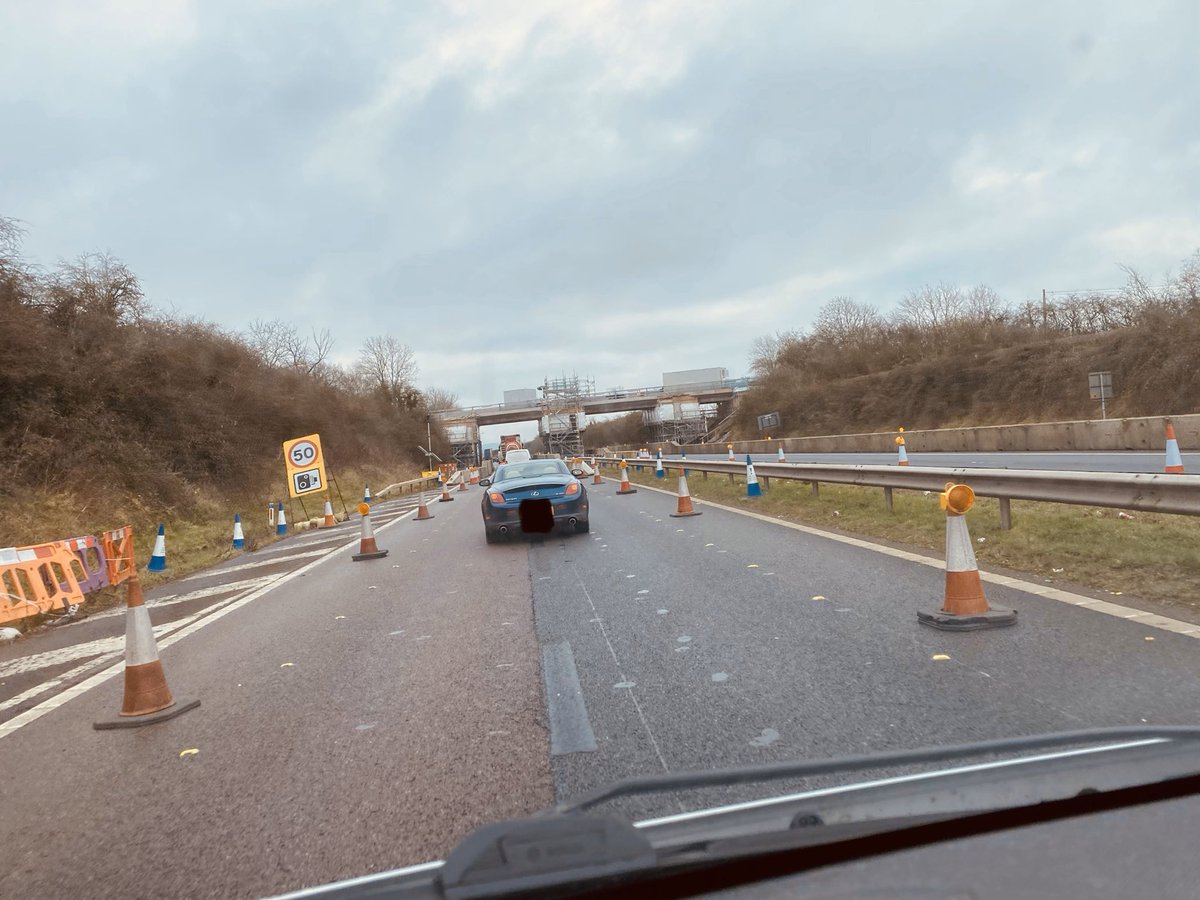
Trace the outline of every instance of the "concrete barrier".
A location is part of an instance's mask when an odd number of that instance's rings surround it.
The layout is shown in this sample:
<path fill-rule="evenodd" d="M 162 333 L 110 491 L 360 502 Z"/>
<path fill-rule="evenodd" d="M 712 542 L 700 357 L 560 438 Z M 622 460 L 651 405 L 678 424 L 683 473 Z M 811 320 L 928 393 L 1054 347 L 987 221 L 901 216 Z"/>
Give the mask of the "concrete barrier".
<path fill-rule="evenodd" d="M 1165 443 L 1164 416 L 1132 418 L 1020 424 L 947 429 L 904 430 L 910 455 L 925 452 L 951 452 L 1162 451 Z M 895 431 L 870 433 L 785 438 L 772 440 L 734 441 L 735 453 L 774 453 L 781 444 L 786 453 L 895 452 Z M 1182 451 L 1200 450 L 1200 414 L 1171 416 Z M 690 454 L 726 454 L 726 443 L 711 443 L 672 448 L 672 455 L 682 450 Z M 623 446 L 621 451 L 638 449 Z"/>

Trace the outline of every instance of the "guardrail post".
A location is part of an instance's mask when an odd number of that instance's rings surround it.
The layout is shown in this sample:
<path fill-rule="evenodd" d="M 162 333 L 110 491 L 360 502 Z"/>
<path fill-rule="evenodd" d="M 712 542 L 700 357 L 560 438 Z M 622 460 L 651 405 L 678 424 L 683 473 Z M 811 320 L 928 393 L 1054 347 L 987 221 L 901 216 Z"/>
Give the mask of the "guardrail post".
<path fill-rule="evenodd" d="M 885 510 L 890 513 L 893 511 L 893 489 L 890 487 L 883 487 Z"/>
<path fill-rule="evenodd" d="M 763 490 L 769 492 L 770 488 L 770 479 L 766 476 L 762 476 L 759 480 L 762 482 Z"/>
<path fill-rule="evenodd" d="M 728 475 L 728 479 L 730 484 L 735 484 L 735 478 L 733 473 L 729 473 Z"/>
<path fill-rule="evenodd" d="M 819 497 L 819 482 L 815 481 L 810 482 L 812 495 L 815 498 Z"/>
<path fill-rule="evenodd" d="M 706 470 L 701 473 L 704 481 L 708 479 L 708 474 L 709 474 L 707 470 Z"/>
<path fill-rule="evenodd" d="M 1012 526 L 1011 505 L 1010 498 L 1006 497 L 999 498 L 1000 522 L 1001 530 L 1010 530 Z"/>

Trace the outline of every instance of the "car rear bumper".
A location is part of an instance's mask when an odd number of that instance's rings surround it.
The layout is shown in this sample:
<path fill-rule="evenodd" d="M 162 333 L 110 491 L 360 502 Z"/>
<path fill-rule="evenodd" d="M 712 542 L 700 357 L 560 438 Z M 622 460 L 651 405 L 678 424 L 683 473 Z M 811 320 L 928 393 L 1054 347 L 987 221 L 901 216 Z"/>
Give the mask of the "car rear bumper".
<path fill-rule="evenodd" d="M 521 533 L 519 505 L 496 507 L 489 504 L 484 507 L 483 516 L 485 527 L 489 532 L 499 532 L 504 528 L 508 534 Z M 585 498 L 564 498 L 559 500 L 551 500 L 555 528 L 568 527 L 588 520 L 589 508 Z"/>

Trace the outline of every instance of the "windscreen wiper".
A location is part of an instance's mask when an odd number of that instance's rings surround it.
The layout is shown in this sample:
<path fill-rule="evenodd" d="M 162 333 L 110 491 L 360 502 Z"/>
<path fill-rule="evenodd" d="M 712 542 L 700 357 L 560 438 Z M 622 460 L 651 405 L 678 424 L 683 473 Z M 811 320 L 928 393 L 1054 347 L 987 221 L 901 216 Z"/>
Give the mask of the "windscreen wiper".
<path fill-rule="evenodd" d="M 1081 730 L 1034 736 L 1009 738 L 909 750 L 841 757 L 833 759 L 791 761 L 702 771 L 671 773 L 636 777 L 619 781 L 576 799 L 558 804 L 543 815 L 578 813 L 619 798 L 655 793 L 737 785 L 927 763 L 943 763 L 965 758 L 1035 751 L 1072 746 L 1137 741 L 1152 743 L 1181 742 L 1200 742 L 1200 726 L 1141 726 Z"/>

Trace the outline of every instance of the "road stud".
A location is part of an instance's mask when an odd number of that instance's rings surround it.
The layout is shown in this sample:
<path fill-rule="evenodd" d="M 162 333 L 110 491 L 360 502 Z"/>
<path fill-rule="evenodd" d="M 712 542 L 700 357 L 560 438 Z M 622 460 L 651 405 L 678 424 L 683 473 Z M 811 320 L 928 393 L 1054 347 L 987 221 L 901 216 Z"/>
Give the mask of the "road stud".
<path fill-rule="evenodd" d="M 681 470 L 678 480 L 678 488 L 677 511 L 668 515 L 672 517 L 684 517 L 697 516 L 703 514 L 699 511 L 695 510 L 693 504 L 688 487 L 686 474 L 686 470 Z"/>
<path fill-rule="evenodd" d="M 165 528 L 163 523 L 159 523 L 151 558 L 147 566 L 147 571 L 162 571 L 166 569 L 165 541 Z"/>
<path fill-rule="evenodd" d="M 233 526 L 232 549 L 244 549 L 245 543 L 244 534 L 240 514 L 235 514 Z"/>
<path fill-rule="evenodd" d="M 1172 421 L 1168 418 L 1165 422 L 1165 458 L 1164 473 L 1173 474 L 1183 474 L 1185 471 L 1178 443 Z"/>
<path fill-rule="evenodd" d="M 940 506 L 947 513 L 945 594 L 942 608 L 935 612 L 917 612 L 919 623 L 941 630 L 964 631 L 1011 626 L 1017 622 L 1017 611 L 1001 607 L 991 607 L 985 597 L 964 515 L 974 504 L 974 493 L 967 485 L 948 483 L 944 492 L 940 493 Z"/>
<path fill-rule="evenodd" d="M 124 672 L 124 691 L 122 707 L 118 719 L 95 722 L 92 727 L 97 730 L 137 727 L 171 719 L 200 705 L 199 699 L 177 704 L 167 684 L 139 579 L 136 574 L 128 580 L 127 597 L 126 664 Z"/>
<path fill-rule="evenodd" d="M 903 466 L 908 466 L 909 464 L 906 449 L 906 443 L 903 434 L 904 428 L 900 426 L 898 436 L 894 439 L 897 446 L 898 461 L 898 465 Z"/>
<path fill-rule="evenodd" d="M 751 456 L 747 454 L 746 459 L 747 497 L 757 497 L 762 496 L 762 490 L 757 478 Z"/>
<path fill-rule="evenodd" d="M 620 473 L 620 484 L 617 493 L 619 495 L 636 493 L 637 489 L 632 487 L 629 480 L 627 463 L 622 459 L 619 465 Z"/>
<path fill-rule="evenodd" d="M 352 561 L 360 561 L 385 557 L 388 555 L 388 550 L 382 550 L 378 548 L 370 518 L 370 506 L 365 503 L 361 503 L 356 507 L 362 518 L 362 524 L 359 553 L 352 555 Z"/>

